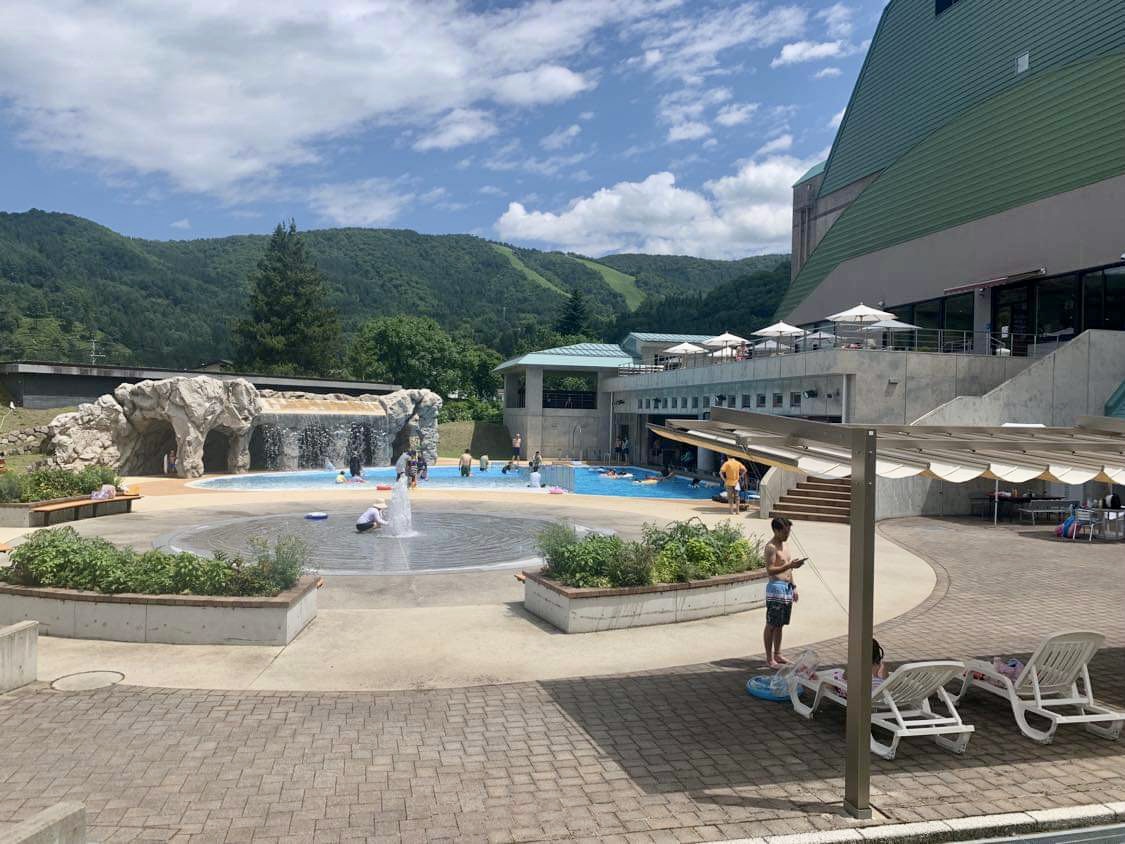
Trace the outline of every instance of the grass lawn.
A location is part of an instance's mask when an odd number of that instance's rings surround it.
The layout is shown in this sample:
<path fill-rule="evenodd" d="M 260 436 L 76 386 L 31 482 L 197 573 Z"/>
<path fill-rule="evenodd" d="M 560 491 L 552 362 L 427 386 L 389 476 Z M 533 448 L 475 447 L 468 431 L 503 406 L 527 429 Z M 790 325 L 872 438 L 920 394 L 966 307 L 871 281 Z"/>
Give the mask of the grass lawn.
<path fill-rule="evenodd" d="M 6 457 L 6 464 L 8 472 L 23 472 L 34 463 L 45 458 L 45 455 L 35 453 L 31 454 L 11 455 Z"/>
<path fill-rule="evenodd" d="M 0 411 L 0 433 L 38 426 L 44 426 L 54 419 L 57 415 L 74 411 L 77 407 L 68 407 L 45 409 L 31 409 L 18 407 L 9 415 L 8 407 L 2 407 Z"/>
<path fill-rule="evenodd" d="M 601 274 L 606 284 L 625 299 L 629 311 L 635 311 L 645 299 L 645 293 L 637 286 L 635 278 L 616 269 L 595 261 L 575 256 L 575 259 Z"/>
<path fill-rule="evenodd" d="M 505 426 L 501 424 L 469 421 L 442 423 L 438 426 L 439 436 L 439 457 L 454 458 L 460 456 L 467 446 L 476 459 L 482 454 L 488 454 L 493 461 L 503 460 L 511 455 L 511 438 Z"/>

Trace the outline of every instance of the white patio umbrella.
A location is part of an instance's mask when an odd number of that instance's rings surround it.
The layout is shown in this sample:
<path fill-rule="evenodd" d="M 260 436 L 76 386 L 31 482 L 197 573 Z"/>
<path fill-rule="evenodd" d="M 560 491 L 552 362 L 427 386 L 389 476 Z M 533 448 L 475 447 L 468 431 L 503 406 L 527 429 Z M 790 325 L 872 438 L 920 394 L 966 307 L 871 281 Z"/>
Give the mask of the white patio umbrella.
<path fill-rule="evenodd" d="M 837 335 L 827 332 L 819 330 L 805 335 L 802 339 L 814 341 L 821 340 L 834 340 Z"/>
<path fill-rule="evenodd" d="M 804 330 L 783 321 L 781 321 L 753 332 L 754 336 L 769 337 L 799 336 L 804 334 Z"/>
<path fill-rule="evenodd" d="M 703 342 L 704 346 L 713 348 L 717 347 L 722 348 L 744 344 L 748 342 L 745 338 L 740 337 L 729 332 L 724 333 L 708 339 Z"/>
<path fill-rule="evenodd" d="M 784 345 L 775 340 L 770 339 L 755 343 L 752 349 L 759 350 L 765 350 L 772 351 L 784 348 Z"/>
<path fill-rule="evenodd" d="M 859 305 L 839 313 L 829 316 L 828 320 L 834 322 L 867 324 L 887 320 L 894 320 L 894 314 L 867 306 L 861 302 Z"/>
<path fill-rule="evenodd" d="M 737 352 L 733 347 L 724 347 L 709 353 L 709 356 L 714 357 L 719 357 L 723 358 L 736 356 Z"/>
<path fill-rule="evenodd" d="M 706 353 L 706 349 L 691 343 L 684 342 L 668 348 L 664 350 L 661 354 L 666 355 L 689 355 Z"/>
<path fill-rule="evenodd" d="M 921 330 L 921 327 L 913 324 L 903 322 L 896 319 L 890 319 L 871 323 L 863 326 L 861 330 L 868 332 L 884 331 Z"/>

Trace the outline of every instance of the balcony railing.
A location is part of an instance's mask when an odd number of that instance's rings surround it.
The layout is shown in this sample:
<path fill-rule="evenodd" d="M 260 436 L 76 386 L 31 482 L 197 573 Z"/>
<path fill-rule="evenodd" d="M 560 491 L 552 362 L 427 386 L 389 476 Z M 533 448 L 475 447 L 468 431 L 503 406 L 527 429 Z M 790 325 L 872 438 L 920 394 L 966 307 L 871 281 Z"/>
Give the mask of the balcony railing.
<path fill-rule="evenodd" d="M 543 394 L 543 408 L 548 409 L 566 409 L 593 410 L 597 408 L 597 393 L 592 391 L 580 391 L 548 390 L 544 389 Z"/>
<path fill-rule="evenodd" d="M 619 375 L 640 375 L 679 369 L 706 367 L 816 351 L 834 350 L 847 351 L 908 351 L 941 354 L 967 354 L 1024 357 L 1039 357 L 1052 352 L 1075 336 L 1070 330 L 1046 334 L 1025 334 L 958 331 L 943 329 L 892 330 L 872 331 L 849 326 L 834 334 L 823 331 L 806 333 L 798 336 L 759 340 L 754 343 L 694 354 L 667 356 L 657 355 L 640 363 L 618 369 Z"/>

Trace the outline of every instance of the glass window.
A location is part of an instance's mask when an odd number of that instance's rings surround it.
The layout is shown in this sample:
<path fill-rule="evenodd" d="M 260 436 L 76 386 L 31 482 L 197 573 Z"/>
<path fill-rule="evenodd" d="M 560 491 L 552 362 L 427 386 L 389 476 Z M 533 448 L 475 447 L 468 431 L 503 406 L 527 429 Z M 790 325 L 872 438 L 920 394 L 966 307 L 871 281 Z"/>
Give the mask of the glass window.
<path fill-rule="evenodd" d="M 774 393 L 772 399 L 772 408 L 782 408 L 783 406 L 784 397 L 782 393 Z"/>
<path fill-rule="evenodd" d="M 1105 276 L 1101 271 L 1084 274 L 1082 283 L 1083 289 L 1083 307 L 1084 313 L 1083 324 L 1086 329 L 1097 329 L 1103 327 L 1105 316 Z"/>
<path fill-rule="evenodd" d="M 802 396 L 800 392 L 795 391 L 790 393 L 790 408 L 798 408 L 801 406 L 801 402 Z"/>
<path fill-rule="evenodd" d="M 946 298 L 944 304 L 944 328 L 951 331 L 972 332 L 974 324 L 974 294 L 971 292 Z"/>
<path fill-rule="evenodd" d="M 756 407 L 761 408 L 766 408 L 766 394 L 756 394 Z"/>
<path fill-rule="evenodd" d="M 662 407 L 663 409 L 667 409 L 669 404 L 668 399 L 666 396 L 664 399 L 663 397 Z"/>
<path fill-rule="evenodd" d="M 938 347 L 938 333 L 936 329 L 942 328 L 942 301 L 937 299 L 914 303 L 914 324 L 925 330 L 918 332 L 917 347 L 919 351 L 935 351 Z"/>
<path fill-rule="evenodd" d="M 1036 333 L 1042 337 L 1069 337 L 1075 333 L 1077 325 L 1077 304 L 1078 296 L 1077 277 L 1072 275 L 1040 281 L 1036 286 L 1037 299 L 1036 318 Z"/>
<path fill-rule="evenodd" d="M 1107 329 L 1120 330 L 1125 330 L 1125 267 L 1116 267 L 1105 270 L 1105 303 L 1103 327 Z"/>
<path fill-rule="evenodd" d="M 737 398 L 734 394 L 728 397 L 727 402 L 727 408 L 736 408 Z"/>
<path fill-rule="evenodd" d="M 692 396 L 692 409 L 698 409 L 699 405 L 699 396 Z"/>
<path fill-rule="evenodd" d="M 638 398 L 637 401 L 637 408 L 638 410 L 643 409 L 643 400 Z"/>
<path fill-rule="evenodd" d="M 678 398 L 676 397 L 672 397 L 671 401 L 671 405 L 672 409 L 677 409 L 678 405 Z"/>
<path fill-rule="evenodd" d="M 751 408 L 751 398 L 750 394 L 742 394 L 741 399 L 741 408 Z"/>

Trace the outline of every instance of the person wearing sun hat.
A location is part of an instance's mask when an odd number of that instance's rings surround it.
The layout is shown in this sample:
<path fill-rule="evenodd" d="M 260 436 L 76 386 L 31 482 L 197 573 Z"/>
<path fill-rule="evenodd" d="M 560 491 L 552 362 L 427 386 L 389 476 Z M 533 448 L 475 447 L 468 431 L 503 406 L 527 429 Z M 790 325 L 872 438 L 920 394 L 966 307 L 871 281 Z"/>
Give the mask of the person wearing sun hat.
<path fill-rule="evenodd" d="M 387 521 L 383 513 L 387 506 L 387 502 L 383 499 L 378 499 L 363 513 L 358 517 L 355 525 L 356 531 L 360 533 L 385 526 Z"/>

